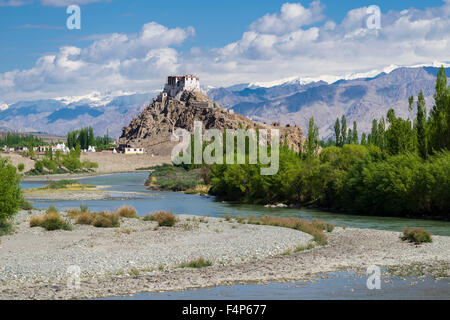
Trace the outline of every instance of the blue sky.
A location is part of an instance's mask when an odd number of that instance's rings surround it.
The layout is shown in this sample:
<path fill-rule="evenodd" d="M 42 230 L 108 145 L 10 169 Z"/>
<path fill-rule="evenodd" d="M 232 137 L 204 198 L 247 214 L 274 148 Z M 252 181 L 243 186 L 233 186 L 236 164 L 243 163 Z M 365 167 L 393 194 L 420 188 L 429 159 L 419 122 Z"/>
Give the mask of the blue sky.
<path fill-rule="evenodd" d="M 230 84 L 245 81 L 272 81 L 278 78 L 297 76 L 313 77 L 329 73 L 363 72 L 396 64 L 428 63 L 442 60 L 443 52 L 448 52 L 448 35 L 445 30 L 449 17 L 450 5 L 441 0 L 392 1 L 384 0 L 351 0 L 291 1 L 292 7 L 283 14 L 283 7 L 288 2 L 276 0 L 209 0 L 173 0 L 169 6 L 166 1 L 144 0 L 139 1 L 119 0 L 0 0 L 0 102 L 8 100 L 5 93 L 15 91 L 15 98 L 52 96 L 73 91 L 80 94 L 93 87 L 99 90 L 117 90 L 130 80 L 136 84 L 122 89 L 142 91 L 146 88 L 154 89 L 167 72 L 187 72 L 198 73 L 212 85 Z M 355 37 L 355 32 L 366 18 L 365 7 L 378 4 L 383 14 L 382 23 L 393 29 L 384 28 L 376 34 L 368 34 L 349 43 L 349 37 Z M 128 38 L 123 46 L 110 45 L 113 53 L 129 44 L 131 52 L 125 51 L 114 60 L 101 62 L 107 49 L 94 50 L 94 42 L 105 46 L 114 32 Z M 139 38 L 146 25 L 152 22 L 163 28 L 153 28 L 151 32 L 170 33 L 174 38 L 163 45 L 142 44 L 148 40 L 142 39 L 131 45 L 130 39 Z M 68 3 L 80 3 L 82 30 L 68 30 L 65 25 L 67 17 L 66 8 Z M 117 78 L 117 82 L 97 87 L 92 84 L 81 86 L 88 78 L 89 70 L 94 70 L 96 83 L 104 77 Z M 335 61 L 327 55 L 334 45 L 339 49 L 339 40 L 347 42 L 341 57 Z M 423 40 L 432 41 L 423 45 L 436 45 L 436 51 L 412 47 L 412 42 L 419 43 Z M 273 32 L 263 26 L 270 21 L 262 19 L 268 14 L 280 29 Z M 305 19 L 304 24 L 289 20 L 289 10 L 301 8 L 296 19 Z M 371 58 L 370 45 L 385 47 L 382 60 L 376 53 Z M 330 64 L 329 68 L 310 69 L 311 62 L 321 64 L 317 57 Z M 62 63 L 42 58 L 64 56 Z M 402 19 L 404 9 L 410 9 L 407 23 Z M 392 41 L 401 42 L 403 46 L 401 60 L 398 46 Z M 113 70 L 105 71 L 113 64 L 121 64 Z M 298 39 L 296 43 L 287 43 L 289 37 Z M 63 53 L 61 48 L 71 48 L 69 54 Z M 297 67 L 292 69 L 285 63 L 290 61 Z M 42 85 L 30 82 L 38 80 L 42 78 Z M 359 42 L 365 43 L 365 47 L 356 47 Z M 80 74 L 84 75 L 78 79 L 69 80 Z M 433 22 L 435 18 L 440 19 L 440 25 Z M 445 41 L 445 45 L 438 45 L 439 40 Z M 355 60 L 352 54 L 356 52 L 359 57 Z M 143 70 L 149 71 L 147 80 Z M 60 77 L 61 73 L 68 74 L 66 78 Z M 59 75 L 50 75 L 50 69 Z M 409 49 L 415 54 L 405 54 Z M 346 55 L 349 61 L 341 61 Z"/>

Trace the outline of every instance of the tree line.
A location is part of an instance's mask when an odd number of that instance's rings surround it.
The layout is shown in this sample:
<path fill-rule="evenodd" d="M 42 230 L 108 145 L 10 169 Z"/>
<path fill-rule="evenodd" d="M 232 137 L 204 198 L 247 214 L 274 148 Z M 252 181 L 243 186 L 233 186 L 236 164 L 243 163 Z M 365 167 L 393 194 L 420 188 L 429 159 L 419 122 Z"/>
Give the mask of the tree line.
<path fill-rule="evenodd" d="M 92 126 L 88 127 L 82 128 L 78 130 L 69 131 L 67 135 L 67 145 L 70 150 L 75 149 L 79 145 L 82 150 L 88 150 L 89 146 L 98 148 L 96 150 L 100 150 L 108 148 L 112 140 L 109 136 L 109 130 L 104 137 L 95 136 Z"/>

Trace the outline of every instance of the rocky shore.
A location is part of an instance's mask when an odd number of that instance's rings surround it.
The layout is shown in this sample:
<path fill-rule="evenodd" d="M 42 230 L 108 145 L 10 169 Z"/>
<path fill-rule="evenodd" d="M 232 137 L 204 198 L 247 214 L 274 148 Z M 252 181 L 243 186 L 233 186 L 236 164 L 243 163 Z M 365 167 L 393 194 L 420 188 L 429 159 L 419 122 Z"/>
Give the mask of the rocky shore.
<path fill-rule="evenodd" d="M 43 213 L 35 210 L 30 213 L 23 211 L 15 217 L 17 234 L 0 238 L 0 299 L 71 299 L 113 296 L 143 292 L 171 291 L 239 283 L 264 283 L 270 281 L 307 280 L 318 274 L 342 270 L 365 271 L 368 266 L 388 267 L 391 272 L 399 274 L 415 272 L 442 277 L 450 277 L 450 237 L 434 236 L 434 242 L 417 246 L 400 240 L 398 232 L 363 229 L 339 228 L 327 234 L 329 245 L 291 254 L 285 254 L 291 250 L 308 244 L 312 239 L 310 235 L 294 230 L 268 226 L 248 225 L 216 218 L 204 218 L 189 216 L 179 216 L 179 221 L 175 227 L 157 227 L 156 222 L 147 222 L 137 219 L 122 219 L 121 227 L 114 229 L 100 229 L 89 226 L 74 226 L 74 231 L 45 231 L 40 228 L 29 228 L 29 218 Z M 75 265 L 81 267 L 81 282 L 79 289 L 70 289 L 67 285 L 68 274 L 67 267 Z M 183 263 L 201 257 L 212 262 L 212 266 L 200 269 L 176 268 Z"/>

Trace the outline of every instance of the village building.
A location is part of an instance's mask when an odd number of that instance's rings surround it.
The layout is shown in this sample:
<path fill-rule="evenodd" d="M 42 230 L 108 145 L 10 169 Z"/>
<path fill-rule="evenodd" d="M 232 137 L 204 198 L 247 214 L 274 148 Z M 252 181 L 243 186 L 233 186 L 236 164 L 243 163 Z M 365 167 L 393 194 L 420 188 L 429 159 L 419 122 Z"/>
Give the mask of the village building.
<path fill-rule="evenodd" d="M 144 148 L 138 147 L 134 147 L 130 145 L 126 144 L 120 144 L 118 150 L 118 152 L 126 154 L 144 154 Z"/>

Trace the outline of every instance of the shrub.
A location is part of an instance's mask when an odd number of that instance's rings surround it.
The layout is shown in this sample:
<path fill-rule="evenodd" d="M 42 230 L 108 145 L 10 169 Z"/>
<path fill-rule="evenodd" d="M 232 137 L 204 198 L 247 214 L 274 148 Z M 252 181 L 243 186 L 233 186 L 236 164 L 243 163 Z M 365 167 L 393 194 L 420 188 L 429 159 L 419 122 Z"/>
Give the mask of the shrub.
<path fill-rule="evenodd" d="M 208 267 L 212 265 L 212 262 L 201 257 L 197 259 L 187 262 L 182 263 L 177 267 L 180 268 L 203 268 Z"/>
<path fill-rule="evenodd" d="M 52 204 L 46 211 L 47 214 L 52 213 L 59 213 L 58 209 L 54 206 Z"/>
<path fill-rule="evenodd" d="M 87 205 L 80 205 L 80 211 L 83 212 L 89 212 L 89 209 Z"/>
<path fill-rule="evenodd" d="M 144 216 L 144 221 L 154 221 L 158 222 L 158 225 L 161 226 L 171 227 L 174 226 L 177 220 L 175 214 L 174 216 L 171 212 L 165 211 L 158 211 L 154 213 L 145 217 Z"/>
<path fill-rule="evenodd" d="M 97 227 L 108 228 L 113 228 L 120 227 L 120 217 L 117 213 L 109 212 L 101 212 L 100 214 L 96 215 L 96 217 L 93 223 L 93 226 Z M 110 222 L 106 222 L 107 219 Z M 103 218 L 98 218 L 98 217 L 102 217 Z"/>
<path fill-rule="evenodd" d="M 424 229 L 420 228 L 410 229 L 406 228 L 403 232 L 403 233 L 404 234 L 399 237 L 404 241 L 408 241 L 416 244 L 427 243 L 431 243 L 432 241 L 432 237 L 430 233 Z"/>
<path fill-rule="evenodd" d="M 93 226 L 99 228 L 112 228 L 113 226 L 113 225 L 110 219 L 109 220 L 106 216 L 100 215 L 96 215 L 92 223 Z"/>
<path fill-rule="evenodd" d="M 26 200 L 22 199 L 21 205 L 21 209 L 24 210 L 32 210 L 33 208 L 33 207 L 32 203 Z"/>
<path fill-rule="evenodd" d="M 295 229 L 309 234 L 313 236 L 315 242 L 320 245 L 327 245 L 327 238 L 323 231 L 324 230 L 330 232 L 334 229 L 334 225 L 322 222 L 316 221 L 310 222 L 295 218 L 285 218 L 279 217 L 265 216 L 261 218 L 250 217 L 247 221 L 250 224 L 256 224 L 276 226 L 281 227 Z M 244 217 L 237 220 L 240 221 L 244 221 Z"/>
<path fill-rule="evenodd" d="M 8 221 L 4 220 L 0 220 L 0 236 L 8 235 L 13 233 L 14 229 L 12 223 Z"/>
<path fill-rule="evenodd" d="M 24 168 L 25 170 L 25 165 L 23 163 L 19 163 L 17 167 L 19 172 L 23 172 Z"/>
<path fill-rule="evenodd" d="M 48 231 L 61 230 L 65 230 L 70 231 L 73 229 L 71 223 L 63 220 L 58 212 L 51 211 L 47 210 L 47 212 L 44 216 L 40 217 L 32 217 L 30 220 L 30 227 L 42 227 Z"/>
<path fill-rule="evenodd" d="M 128 218 L 137 218 L 138 216 L 136 210 L 131 206 L 123 206 L 117 210 L 117 214 L 121 217 Z"/>
<path fill-rule="evenodd" d="M 7 159 L 0 158 L 0 221 L 4 221 L 13 217 L 18 211 L 23 200 L 21 191 L 20 186 L 20 177 L 17 173 L 16 169 Z"/>
<path fill-rule="evenodd" d="M 80 212 L 76 217 L 75 222 L 76 224 L 83 225 L 92 225 L 96 217 L 96 214 L 88 212 Z"/>
<path fill-rule="evenodd" d="M 44 165 L 43 165 L 42 161 L 39 161 L 39 160 L 35 162 L 34 167 L 34 168 L 37 172 L 42 173 L 44 169 Z"/>
<path fill-rule="evenodd" d="M 72 208 L 67 210 L 67 216 L 73 219 L 75 219 L 81 212 L 80 210 L 75 208 Z"/>

